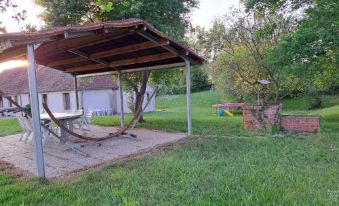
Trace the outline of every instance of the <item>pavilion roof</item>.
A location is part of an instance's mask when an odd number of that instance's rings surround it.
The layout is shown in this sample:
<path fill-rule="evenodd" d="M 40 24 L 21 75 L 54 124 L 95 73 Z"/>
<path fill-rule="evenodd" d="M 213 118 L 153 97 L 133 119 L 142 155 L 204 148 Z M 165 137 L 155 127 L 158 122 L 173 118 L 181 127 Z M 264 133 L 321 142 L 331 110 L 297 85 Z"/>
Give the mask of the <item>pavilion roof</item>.
<path fill-rule="evenodd" d="M 0 55 L 0 62 L 16 59 L 26 58 L 26 44 L 34 44 L 38 45 L 35 51 L 35 57 L 37 64 L 47 66 L 68 73 L 76 75 L 83 75 L 95 73 L 116 72 L 127 72 L 184 66 L 187 59 L 192 64 L 203 64 L 205 59 L 186 47 L 170 39 L 160 32 L 144 21 L 139 19 L 128 19 L 76 26 L 71 26 L 48 29 L 32 33 L 22 32 L 4 34 L 0 35 L 0 42 L 6 49 Z"/>

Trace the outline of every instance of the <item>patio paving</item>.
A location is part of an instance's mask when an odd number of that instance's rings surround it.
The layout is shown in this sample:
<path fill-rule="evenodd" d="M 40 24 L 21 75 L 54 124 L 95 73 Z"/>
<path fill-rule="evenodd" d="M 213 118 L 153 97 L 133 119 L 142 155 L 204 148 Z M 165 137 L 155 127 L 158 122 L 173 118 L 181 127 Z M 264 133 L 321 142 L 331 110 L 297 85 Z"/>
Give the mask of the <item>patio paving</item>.
<path fill-rule="evenodd" d="M 89 157 L 85 157 L 69 149 L 66 145 L 57 143 L 56 141 L 50 141 L 44 145 L 44 154 L 46 173 L 46 177 L 58 177 L 67 175 L 89 168 L 104 164 L 130 156 L 149 151 L 159 146 L 180 140 L 181 139 L 186 137 L 187 135 L 183 133 L 172 133 L 139 128 L 137 128 L 132 132 L 138 136 L 139 141 L 124 137 L 112 139 L 101 142 L 101 147 L 97 144 L 80 143 L 74 144 L 81 150 L 90 155 Z M 21 134 L 2 137 L 0 137 L 0 160 L 12 164 L 16 167 L 32 174 L 36 174 L 36 166 L 34 152 L 34 146 L 30 143 L 25 143 L 19 140 Z M 93 126 L 91 133 L 95 133 L 95 136 L 104 136 L 118 128 L 101 127 Z M 82 145 L 86 145 L 83 147 L 79 147 Z"/>

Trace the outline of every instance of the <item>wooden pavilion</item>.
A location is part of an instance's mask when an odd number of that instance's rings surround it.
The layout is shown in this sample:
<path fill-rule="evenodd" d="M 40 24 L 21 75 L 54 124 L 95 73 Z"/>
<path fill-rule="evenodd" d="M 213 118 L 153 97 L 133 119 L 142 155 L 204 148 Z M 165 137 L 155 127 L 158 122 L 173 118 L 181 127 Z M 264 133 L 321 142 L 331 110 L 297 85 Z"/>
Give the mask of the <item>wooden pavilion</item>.
<path fill-rule="evenodd" d="M 120 94 L 122 95 L 121 75 L 125 73 L 148 70 L 176 68 L 186 66 L 187 100 L 187 126 L 188 135 L 192 135 L 190 73 L 190 65 L 195 64 L 203 64 L 205 60 L 188 48 L 181 45 L 170 39 L 147 23 L 139 19 L 127 19 L 79 26 L 71 26 L 49 29 L 31 33 L 9 33 L 0 35 L 0 43 L 5 49 L 0 55 L 0 63 L 11 60 L 23 59 L 27 57 L 28 65 L 28 73 L 34 134 L 35 144 L 35 153 L 37 165 L 37 172 L 39 177 L 45 177 L 45 173 L 41 135 L 41 129 L 39 104 L 36 81 L 36 64 L 44 65 L 73 75 L 76 83 L 79 76 L 110 74 L 117 74 L 119 77 L 119 82 Z M 123 124 L 123 112 L 121 112 L 121 124 Z M 75 89 L 77 92 L 77 85 Z"/>

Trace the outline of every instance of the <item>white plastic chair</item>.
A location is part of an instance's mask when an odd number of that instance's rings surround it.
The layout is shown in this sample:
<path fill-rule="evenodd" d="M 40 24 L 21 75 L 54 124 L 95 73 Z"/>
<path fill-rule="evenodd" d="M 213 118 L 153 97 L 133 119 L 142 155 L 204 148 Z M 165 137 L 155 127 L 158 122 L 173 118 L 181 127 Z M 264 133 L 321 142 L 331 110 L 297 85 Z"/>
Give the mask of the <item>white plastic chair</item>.
<path fill-rule="evenodd" d="M 17 118 L 21 127 L 23 128 L 24 132 L 21 136 L 20 139 L 20 141 L 24 141 L 26 144 L 28 141 L 33 144 L 34 143 L 33 138 L 34 140 L 34 135 L 33 131 L 32 122 L 31 118 L 23 117 L 22 116 Z M 49 141 L 51 135 L 50 132 L 43 127 L 41 128 L 42 138 L 42 143 L 45 144 Z M 54 130 L 51 122 L 47 124 L 44 125 L 47 126 L 54 132 L 56 131 Z"/>
<path fill-rule="evenodd" d="M 90 130 L 91 119 L 94 113 L 93 111 L 89 110 L 87 110 L 81 118 L 80 130 L 83 134 L 85 131 L 85 130 L 90 131 L 91 129 Z"/>
<path fill-rule="evenodd" d="M 23 117 L 23 120 L 24 128 L 28 135 L 27 136 L 24 140 L 25 144 L 28 141 L 33 142 L 33 137 L 34 137 L 32 125 L 32 122 L 30 118 Z"/>
<path fill-rule="evenodd" d="M 25 117 L 20 116 L 18 117 L 17 118 L 20 125 L 23 130 L 23 132 L 20 137 L 20 141 L 27 141 L 27 139 L 31 134 L 32 131 L 28 129 L 25 122 L 25 120 L 26 122 Z"/>

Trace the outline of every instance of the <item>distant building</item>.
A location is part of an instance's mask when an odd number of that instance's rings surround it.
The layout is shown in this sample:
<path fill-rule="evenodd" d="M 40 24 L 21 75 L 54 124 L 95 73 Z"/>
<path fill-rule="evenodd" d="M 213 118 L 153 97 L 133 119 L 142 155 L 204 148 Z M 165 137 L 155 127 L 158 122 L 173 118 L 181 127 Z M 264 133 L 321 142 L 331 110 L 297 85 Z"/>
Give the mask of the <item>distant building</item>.
<path fill-rule="evenodd" d="M 52 112 L 64 112 L 76 110 L 76 95 L 74 89 L 74 78 L 70 75 L 57 70 L 42 66 L 38 66 L 36 72 L 37 80 L 37 84 L 39 95 L 40 109 L 43 113 L 41 102 L 45 101 Z M 118 87 L 114 80 L 113 81 L 112 76 L 107 75 L 105 76 L 99 76 L 78 78 L 78 92 L 80 107 L 86 110 L 102 110 L 111 109 L 114 114 L 118 114 L 121 112 L 120 105 L 120 97 Z M 0 89 L 21 105 L 23 107 L 30 104 L 30 99 L 27 72 L 27 68 L 16 68 L 14 69 L 6 70 L 0 73 Z M 0 96 L 0 108 L 9 108 L 14 106 L 6 99 Z M 124 112 L 129 113 L 131 112 L 128 107 L 128 96 L 126 92 L 124 92 Z M 154 87 L 148 85 L 146 92 L 144 103 L 145 104 L 150 95 L 153 93 Z M 145 111 L 155 111 L 155 98 L 153 98 Z"/>

